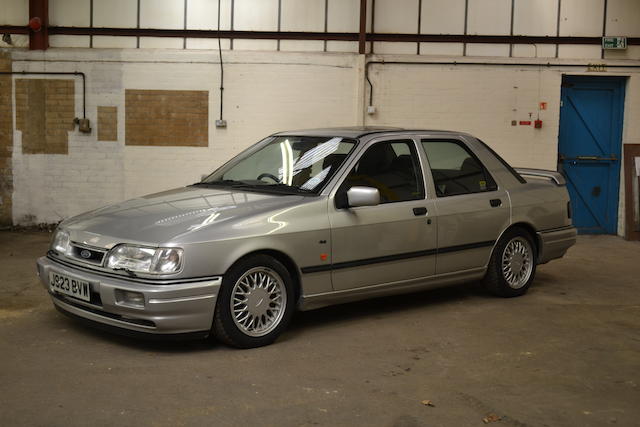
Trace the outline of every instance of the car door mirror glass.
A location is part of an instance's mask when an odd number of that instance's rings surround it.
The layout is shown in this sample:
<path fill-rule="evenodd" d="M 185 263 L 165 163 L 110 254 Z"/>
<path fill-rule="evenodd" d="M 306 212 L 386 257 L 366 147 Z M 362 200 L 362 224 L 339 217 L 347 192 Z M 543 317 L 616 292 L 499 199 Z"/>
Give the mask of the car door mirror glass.
<path fill-rule="evenodd" d="M 380 194 L 378 189 L 371 187 L 359 186 L 355 186 L 350 188 L 347 192 L 347 201 L 349 207 L 374 206 L 380 204 Z"/>

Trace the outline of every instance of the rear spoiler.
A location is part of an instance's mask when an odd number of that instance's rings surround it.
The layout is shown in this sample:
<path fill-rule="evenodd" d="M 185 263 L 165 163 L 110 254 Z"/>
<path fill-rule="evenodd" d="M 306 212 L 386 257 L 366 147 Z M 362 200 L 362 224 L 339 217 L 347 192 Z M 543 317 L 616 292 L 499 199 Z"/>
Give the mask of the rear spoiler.
<path fill-rule="evenodd" d="M 529 176 L 539 178 L 546 178 L 554 181 L 556 185 L 561 186 L 566 185 L 566 181 L 563 175 L 559 172 L 539 169 L 521 168 L 514 168 L 520 175 Z"/>

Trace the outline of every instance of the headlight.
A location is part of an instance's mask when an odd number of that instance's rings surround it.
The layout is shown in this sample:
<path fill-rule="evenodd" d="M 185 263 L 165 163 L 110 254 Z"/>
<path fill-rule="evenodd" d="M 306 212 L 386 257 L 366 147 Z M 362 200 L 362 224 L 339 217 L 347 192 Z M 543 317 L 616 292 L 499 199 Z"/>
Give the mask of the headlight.
<path fill-rule="evenodd" d="M 124 245 L 119 245 L 112 249 L 108 255 L 107 264 L 107 268 L 118 269 L 124 269 L 137 272 L 156 274 L 167 274 L 174 273 L 180 270 L 182 266 L 182 260 L 183 250 L 179 248 L 152 248 Z"/>
<path fill-rule="evenodd" d="M 60 229 L 57 229 L 54 234 L 51 244 L 50 249 L 60 254 L 65 254 L 69 253 L 70 249 L 70 237 L 68 232 Z"/>

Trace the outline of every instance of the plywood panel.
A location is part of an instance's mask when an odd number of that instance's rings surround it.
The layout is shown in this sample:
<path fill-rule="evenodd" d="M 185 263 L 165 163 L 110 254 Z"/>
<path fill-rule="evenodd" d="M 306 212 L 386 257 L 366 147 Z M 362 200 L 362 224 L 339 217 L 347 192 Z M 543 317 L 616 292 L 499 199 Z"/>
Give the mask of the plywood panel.
<path fill-rule="evenodd" d="M 96 27 L 119 28 L 135 28 L 137 23 L 137 2 L 129 0 L 93 0 L 93 6 L 94 10 L 93 17 L 93 25 Z"/>
<path fill-rule="evenodd" d="M 560 36 L 601 36 L 603 27 L 604 4 L 604 0 L 562 0 L 561 5 Z"/>
<path fill-rule="evenodd" d="M 421 25 L 420 33 L 427 34 L 462 34 L 464 31 L 464 22 L 465 0 L 422 0 Z"/>
<path fill-rule="evenodd" d="M 90 47 L 90 36 L 58 35 L 54 35 L 49 37 L 49 41 L 50 47 Z"/>
<path fill-rule="evenodd" d="M 252 51 L 269 50 L 277 50 L 277 40 L 261 40 L 239 39 L 235 39 L 234 42 L 234 50 L 248 50 Z"/>
<path fill-rule="evenodd" d="M 555 57 L 556 48 L 556 44 L 513 44 L 512 55 L 514 57 L 523 57 L 540 58 L 544 57 L 547 58 L 551 57 Z"/>
<path fill-rule="evenodd" d="M 640 60 L 640 46 L 633 45 L 624 50 L 606 50 L 604 54 L 605 59 L 623 59 Z"/>
<path fill-rule="evenodd" d="M 140 48 L 146 48 L 169 49 L 182 49 L 184 44 L 182 38 L 166 37 L 140 37 Z"/>
<path fill-rule="evenodd" d="M 327 51 L 332 52 L 358 52 L 358 42 L 333 41 L 327 41 Z"/>
<path fill-rule="evenodd" d="M 126 89 L 125 94 L 125 145 L 162 146 L 197 146 L 204 147 L 208 145 L 208 91 L 156 90 L 146 90 Z"/>
<path fill-rule="evenodd" d="M 0 25 L 26 25 L 29 19 L 28 6 L 28 1 L 22 0 L 2 0 L 2 13 L 0 13 Z"/>
<path fill-rule="evenodd" d="M 511 0 L 468 0 L 468 34 L 477 35 L 506 35 L 510 34 L 511 13 Z"/>
<path fill-rule="evenodd" d="M 418 30 L 418 0 L 376 0 L 375 5 L 375 18 L 374 27 L 376 33 L 399 33 L 416 34 Z"/>
<path fill-rule="evenodd" d="M 374 49 L 375 53 L 380 54 L 417 54 L 417 43 L 411 42 L 375 42 Z"/>
<path fill-rule="evenodd" d="M 13 90 L 12 76 L 3 74 L 0 78 L 0 225 L 12 225 L 12 204 L 13 182 L 12 162 L 13 138 L 12 90 Z M 11 71 L 12 65 L 11 58 L 9 53 L 0 51 L 0 71 Z"/>
<path fill-rule="evenodd" d="M 328 5 L 328 32 L 358 32 L 359 28 L 359 0 L 329 0 Z"/>
<path fill-rule="evenodd" d="M 65 26 L 88 27 L 90 22 L 90 2 L 83 0 L 49 0 L 49 24 L 53 26 Z"/>
<path fill-rule="evenodd" d="M 188 0 L 187 13 L 187 29 L 210 30 L 216 30 L 218 27 L 217 21 L 218 17 L 218 0 Z M 220 30 L 229 30 L 231 19 L 231 0 L 221 0 L 220 8 L 221 6 Z"/>
<path fill-rule="evenodd" d="M 555 36 L 557 29 L 558 0 L 515 0 L 514 5 L 514 35 L 547 36 Z"/>
<path fill-rule="evenodd" d="M 296 51 L 300 52 L 311 51 L 323 51 L 324 47 L 323 41 L 313 40 L 305 41 L 307 40 L 280 40 L 280 51 Z"/>
<path fill-rule="evenodd" d="M 463 43 L 420 43 L 420 55 L 444 55 L 461 56 L 463 53 Z"/>
<path fill-rule="evenodd" d="M 75 116 L 75 81 L 70 79 L 17 79 L 15 91 L 16 113 L 16 128 L 22 132 L 22 154 L 68 154 L 68 132 L 74 129 L 73 120 Z"/>
<path fill-rule="evenodd" d="M 97 113 L 98 141 L 117 141 L 117 107 L 113 106 L 97 106 Z"/>
<path fill-rule="evenodd" d="M 324 24 L 325 4 L 325 0 L 282 0 L 281 5 L 281 31 L 310 31 L 317 32 L 324 31 Z"/>
<path fill-rule="evenodd" d="M 186 45 L 187 49 L 197 49 L 218 50 L 218 39 L 200 38 L 187 38 L 187 43 Z M 224 51 L 230 49 L 230 39 L 221 39 L 221 47 Z"/>
<path fill-rule="evenodd" d="M 503 44 L 496 44 L 474 43 L 467 44 L 466 53 L 467 56 L 484 56 L 505 57 L 509 57 L 509 45 Z"/>
<path fill-rule="evenodd" d="M 606 35 L 634 37 L 640 37 L 640 1 L 636 0 L 609 0 L 607 4 L 607 20 Z"/>
<path fill-rule="evenodd" d="M 558 57 L 561 58 L 584 59 L 599 59 L 601 56 L 601 47 L 598 45 L 575 45 L 561 44 L 558 48 Z"/>
<path fill-rule="evenodd" d="M 184 1 L 168 0 L 140 0 L 140 28 L 146 28 L 169 29 L 179 29 L 184 28 Z"/>
<path fill-rule="evenodd" d="M 93 36 L 93 48 L 136 48 L 136 37 L 128 37 L 106 36 Z"/>
<path fill-rule="evenodd" d="M 235 0 L 234 4 L 235 8 L 234 13 L 234 29 L 242 31 L 276 31 L 278 27 L 278 0 L 262 0 L 258 1 L 252 0 Z"/>

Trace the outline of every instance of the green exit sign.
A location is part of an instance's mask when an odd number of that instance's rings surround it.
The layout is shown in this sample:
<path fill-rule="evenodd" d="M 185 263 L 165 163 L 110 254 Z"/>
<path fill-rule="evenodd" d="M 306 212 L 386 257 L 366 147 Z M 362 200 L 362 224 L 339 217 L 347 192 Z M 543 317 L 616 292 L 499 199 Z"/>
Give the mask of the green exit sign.
<path fill-rule="evenodd" d="M 602 49 L 627 49 L 627 41 L 626 37 L 620 36 L 611 36 L 607 37 L 602 37 Z"/>

